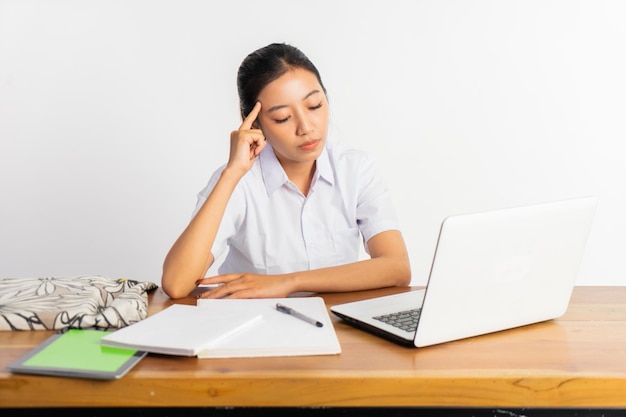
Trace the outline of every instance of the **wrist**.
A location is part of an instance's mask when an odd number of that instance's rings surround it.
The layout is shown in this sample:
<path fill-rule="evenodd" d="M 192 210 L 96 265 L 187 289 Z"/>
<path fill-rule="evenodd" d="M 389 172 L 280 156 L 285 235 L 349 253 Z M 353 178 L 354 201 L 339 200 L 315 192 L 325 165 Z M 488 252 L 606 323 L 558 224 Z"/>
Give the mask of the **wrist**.
<path fill-rule="evenodd" d="M 220 179 L 231 182 L 238 183 L 240 179 L 244 176 L 245 172 L 227 165 L 224 169 L 220 175 Z"/>
<path fill-rule="evenodd" d="M 288 289 L 289 294 L 297 292 L 304 291 L 302 287 L 302 282 L 301 277 L 299 273 L 290 273 L 285 276 L 288 288 Z"/>

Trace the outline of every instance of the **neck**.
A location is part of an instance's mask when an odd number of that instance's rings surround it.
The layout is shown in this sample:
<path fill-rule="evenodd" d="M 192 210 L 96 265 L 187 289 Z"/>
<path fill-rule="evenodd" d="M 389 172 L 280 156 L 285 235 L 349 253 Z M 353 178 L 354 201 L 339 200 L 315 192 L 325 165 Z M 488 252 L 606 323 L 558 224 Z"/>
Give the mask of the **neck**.
<path fill-rule="evenodd" d="M 308 195 L 316 167 L 316 161 L 301 163 L 296 163 L 286 164 L 281 161 L 281 164 L 290 181 L 296 185 L 303 195 Z"/>

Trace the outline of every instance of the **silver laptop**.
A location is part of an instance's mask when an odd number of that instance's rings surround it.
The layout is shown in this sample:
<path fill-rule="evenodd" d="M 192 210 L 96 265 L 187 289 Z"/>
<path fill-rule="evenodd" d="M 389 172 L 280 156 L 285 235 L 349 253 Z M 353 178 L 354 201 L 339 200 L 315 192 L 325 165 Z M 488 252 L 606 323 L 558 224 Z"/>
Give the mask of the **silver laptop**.
<path fill-rule="evenodd" d="M 331 306 L 330 311 L 352 325 L 407 346 L 423 347 L 507 329 L 556 318 L 566 311 L 576 279 L 597 203 L 594 196 L 563 201 L 447 217 L 442 224 L 426 289 Z"/>

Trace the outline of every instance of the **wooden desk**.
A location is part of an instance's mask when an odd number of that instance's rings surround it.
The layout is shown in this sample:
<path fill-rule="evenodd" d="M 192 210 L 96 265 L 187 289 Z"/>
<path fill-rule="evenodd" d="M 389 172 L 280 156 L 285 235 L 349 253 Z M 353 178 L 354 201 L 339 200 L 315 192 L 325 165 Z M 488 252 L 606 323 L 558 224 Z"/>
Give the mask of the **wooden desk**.
<path fill-rule="evenodd" d="M 38 376 L 14 375 L 6 372 L 6 365 L 48 337 L 51 332 L 0 332 L 0 406 L 5 408 L 36 407 L 278 407 L 360 406 L 431 407 L 602 407 L 626 407 L 626 287 L 576 287 L 567 313 L 560 319 L 493 334 L 421 349 L 404 348 L 351 327 L 333 317 L 343 353 L 335 356 L 235 359 L 203 359 L 149 355 L 126 376 L 119 381 L 98 381 Z M 356 293 L 323 295 L 328 305 L 401 291 L 400 288 Z M 173 303 L 158 289 L 150 298 L 150 315 Z M 196 299 L 190 298 L 178 302 L 193 304 Z"/>

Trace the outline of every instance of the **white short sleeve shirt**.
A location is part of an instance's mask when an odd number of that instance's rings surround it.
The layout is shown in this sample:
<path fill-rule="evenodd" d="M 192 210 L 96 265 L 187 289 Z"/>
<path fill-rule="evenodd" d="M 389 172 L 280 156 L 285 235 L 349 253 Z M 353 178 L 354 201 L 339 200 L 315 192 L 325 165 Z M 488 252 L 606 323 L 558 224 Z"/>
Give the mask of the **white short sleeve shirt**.
<path fill-rule="evenodd" d="M 250 170 L 242 177 L 229 201 L 211 252 L 216 259 L 226 250 L 228 251 L 223 263 L 218 269 L 218 273 L 242 273 L 277 274 L 329 267 L 358 261 L 360 245 L 364 242 L 367 252 L 367 241 L 376 234 L 388 230 L 398 230 L 398 223 L 388 190 L 371 156 L 362 151 L 345 149 L 339 145 L 328 143 L 316 163 L 316 170 L 308 196 L 304 196 L 294 184 L 290 182 L 269 144 L 263 150 Z M 195 214 L 203 204 L 215 185 L 225 166 L 221 166 L 212 176 L 208 184 L 199 194 Z"/>

